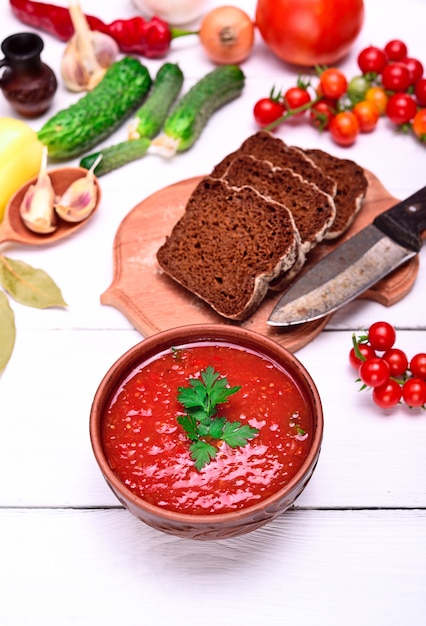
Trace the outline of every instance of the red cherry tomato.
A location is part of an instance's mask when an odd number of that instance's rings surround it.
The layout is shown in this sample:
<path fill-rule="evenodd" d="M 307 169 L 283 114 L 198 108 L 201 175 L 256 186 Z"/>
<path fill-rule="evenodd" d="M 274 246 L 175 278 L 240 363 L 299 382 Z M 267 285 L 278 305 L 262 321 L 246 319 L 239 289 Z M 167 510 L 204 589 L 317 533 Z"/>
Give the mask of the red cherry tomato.
<path fill-rule="evenodd" d="M 386 115 L 394 124 L 398 125 L 405 124 L 412 120 L 416 114 L 417 108 L 415 101 L 408 93 L 399 93 L 399 92 L 392 95 L 389 99 L 386 108 Z"/>
<path fill-rule="evenodd" d="M 386 383 L 390 376 L 390 368 L 387 362 L 379 357 L 373 357 L 375 358 L 368 359 L 361 364 L 359 370 L 359 375 L 362 382 L 369 387 L 377 387 Z"/>
<path fill-rule="evenodd" d="M 254 118 L 257 124 L 261 127 L 266 126 L 280 118 L 285 112 L 285 108 L 283 104 L 272 98 L 268 97 L 259 100 L 255 105 L 253 111 Z"/>
<path fill-rule="evenodd" d="M 413 377 L 420 378 L 426 381 L 426 353 L 418 353 L 411 359 L 409 367 Z"/>
<path fill-rule="evenodd" d="M 415 58 L 408 57 L 402 60 L 403 65 L 407 68 L 410 76 L 410 85 L 415 85 L 419 79 L 423 77 L 424 68 L 422 64 L 419 60 Z"/>
<path fill-rule="evenodd" d="M 387 58 L 385 52 L 381 49 L 375 46 L 369 46 L 361 51 L 358 56 L 358 65 L 361 70 L 364 74 L 369 73 L 375 73 L 380 74 L 385 66 L 387 62 Z"/>
<path fill-rule="evenodd" d="M 360 132 L 370 132 L 375 129 L 379 118 L 379 112 L 376 106 L 372 103 L 366 100 L 363 100 L 355 105 L 352 112 L 356 115 L 359 124 Z"/>
<path fill-rule="evenodd" d="M 398 377 L 404 375 L 408 367 L 408 360 L 406 355 L 404 351 L 400 349 L 396 348 L 391 348 L 385 352 L 382 357 L 389 365 L 390 367 L 391 376 Z"/>
<path fill-rule="evenodd" d="M 312 125 L 320 130 L 324 130 L 328 128 L 332 119 L 333 119 L 336 113 L 335 106 L 335 102 L 331 100 L 325 98 L 320 100 L 313 105 L 310 110 L 310 119 Z"/>
<path fill-rule="evenodd" d="M 391 91 L 402 92 L 406 91 L 410 85 L 410 75 L 406 66 L 401 63 L 394 62 L 385 66 L 382 73 L 382 83 L 384 88 Z"/>
<path fill-rule="evenodd" d="M 295 86 L 288 89 L 285 93 L 283 97 L 284 106 L 289 110 L 296 109 L 303 106 L 308 104 L 311 100 L 309 92 L 305 89 L 299 86 Z M 293 115 L 300 116 L 304 115 L 305 111 L 302 111 Z"/>
<path fill-rule="evenodd" d="M 400 40 L 396 39 L 390 41 L 385 45 L 384 50 L 387 57 L 390 61 L 400 61 L 406 57 L 408 50 L 406 44 Z"/>
<path fill-rule="evenodd" d="M 378 321 L 371 325 L 368 331 L 368 339 L 371 346 L 378 351 L 383 351 L 390 350 L 394 345 L 396 338 L 396 332 L 394 327 L 386 321 Z"/>
<path fill-rule="evenodd" d="M 414 407 L 418 407 L 423 406 L 426 402 L 426 382 L 419 378 L 414 377 L 407 379 L 402 388 L 402 396 L 404 400 L 409 406 Z"/>
<path fill-rule="evenodd" d="M 361 354 L 364 358 L 364 360 L 370 359 L 376 357 L 376 353 L 370 345 L 365 343 L 358 343 L 358 349 Z M 349 353 L 349 361 L 351 365 L 354 369 L 358 370 L 363 360 L 358 357 L 353 346 Z"/>
<path fill-rule="evenodd" d="M 424 106 L 426 106 L 426 78 L 422 78 L 415 83 L 414 94 L 419 105 Z"/>
<path fill-rule="evenodd" d="M 330 99 L 336 100 L 346 93 L 348 85 L 346 77 L 343 72 L 335 68 L 329 68 L 321 73 L 319 80 L 319 90 L 321 94 Z"/>
<path fill-rule="evenodd" d="M 348 111 L 344 111 L 337 114 L 330 123 L 329 129 L 332 139 L 338 144 L 345 147 L 350 146 L 354 143 L 359 133 L 359 125 L 358 120 L 354 113 Z"/>
<path fill-rule="evenodd" d="M 258 0 L 256 5 L 255 20 L 258 29 L 265 43 L 278 57 L 286 62 L 307 67 L 314 67 L 320 65 L 331 65 L 344 57 L 349 51 L 353 43 L 360 32 L 364 21 L 364 0 Z"/>
<path fill-rule="evenodd" d="M 372 397 L 375 404 L 382 408 L 392 408 L 400 402 L 402 391 L 400 384 L 397 381 L 390 379 L 382 385 L 374 388 L 372 393 Z"/>
<path fill-rule="evenodd" d="M 419 109 L 413 119 L 412 124 L 412 128 L 414 133 L 418 138 L 421 142 L 426 142 L 426 109 Z"/>

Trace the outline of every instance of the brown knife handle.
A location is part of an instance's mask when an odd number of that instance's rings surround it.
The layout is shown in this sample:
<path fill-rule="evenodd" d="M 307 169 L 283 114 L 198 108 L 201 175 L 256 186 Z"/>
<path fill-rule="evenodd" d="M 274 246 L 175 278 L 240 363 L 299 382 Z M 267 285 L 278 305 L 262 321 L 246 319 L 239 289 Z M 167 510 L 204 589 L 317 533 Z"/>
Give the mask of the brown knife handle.
<path fill-rule="evenodd" d="M 378 215 L 373 222 L 379 229 L 399 244 L 418 253 L 422 246 L 422 233 L 426 232 L 426 186 L 390 209 Z"/>

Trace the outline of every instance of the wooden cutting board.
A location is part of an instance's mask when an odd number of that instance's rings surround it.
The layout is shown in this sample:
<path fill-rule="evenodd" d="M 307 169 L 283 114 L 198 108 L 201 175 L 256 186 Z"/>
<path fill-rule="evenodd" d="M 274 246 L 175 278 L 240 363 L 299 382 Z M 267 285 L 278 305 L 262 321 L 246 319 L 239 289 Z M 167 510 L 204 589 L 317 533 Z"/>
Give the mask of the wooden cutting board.
<path fill-rule="evenodd" d="M 184 210 L 187 199 L 201 177 L 193 177 L 164 188 L 148 197 L 131 210 L 123 220 L 116 234 L 114 245 L 114 275 L 111 285 L 101 296 L 101 303 L 113 306 L 123 313 L 136 329 L 145 337 L 161 331 L 182 325 L 198 323 L 212 323 L 237 324 L 221 317 L 207 305 L 160 272 L 156 259 L 156 252 Z M 329 321 L 330 315 L 312 322 L 280 329 L 267 325 L 267 320 L 281 294 L 269 293 L 254 315 L 240 325 L 263 334 L 277 341 L 293 353 L 314 339 Z M 366 172 L 369 182 L 368 190 L 363 208 L 347 233 L 337 241 L 319 244 L 310 254 L 306 269 L 373 220 L 376 215 L 391 207 L 397 200 L 391 196 L 372 173 Z M 418 270 L 420 260 L 416 257 L 364 293 L 362 297 L 377 301 L 386 306 L 390 306 L 404 297 L 412 289 Z"/>

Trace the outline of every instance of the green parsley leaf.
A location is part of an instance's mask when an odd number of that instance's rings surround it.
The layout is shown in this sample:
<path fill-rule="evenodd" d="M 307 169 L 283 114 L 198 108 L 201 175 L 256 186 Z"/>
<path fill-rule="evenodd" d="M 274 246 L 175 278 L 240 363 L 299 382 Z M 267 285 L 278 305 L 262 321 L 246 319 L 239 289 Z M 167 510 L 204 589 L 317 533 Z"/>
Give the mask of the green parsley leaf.
<path fill-rule="evenodd" d="M 195 443 L 190 445 L 191 457 L 194 461 L 196 469 L 200 471 L 204 466 L 214 459 L 217 453 L 217 449 L 212 445 L 202 440 L 200 440 Z"/>
<path fill-rule="evenodd" d="M 238 422 L 231 422 L 227 421 L 224 426 L 222 438 L 229 446 L 233 448 L 243 446 L 247 444 L 250 439 L 254 438 L 259 431 L 256 429 L 248 425 L 242 425 Z"/>
<path fill-rule="evenodd" d="M 197 441 L 199 436 L 198 433 L 198 428 L 197 421 L 194 416 L 189 414 L 184 414 L 186 415 L 176 417 L 178 422 L 184 429 L 189 439 L 194 440 L 192 441 Z"/>

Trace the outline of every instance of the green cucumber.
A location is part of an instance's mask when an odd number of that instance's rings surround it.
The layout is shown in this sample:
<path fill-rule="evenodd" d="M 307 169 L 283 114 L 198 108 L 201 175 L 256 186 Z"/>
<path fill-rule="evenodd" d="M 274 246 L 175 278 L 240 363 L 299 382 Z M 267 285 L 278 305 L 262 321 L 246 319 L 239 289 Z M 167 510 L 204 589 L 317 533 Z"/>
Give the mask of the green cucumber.
<path fill-rule="evenodd" d="M 129 139 L 133 139 L 141 137 L 153 138 L 159 133 L 170 110 L 181 90 L 184 79 L 183 73 L 177 64 L 165 63 L 160 68 L 157 73 L 148 97 L 136 113 L 134 118 L 130 123 Z"/>
<path fill-rule="evenodd" d="M 212 115 L 215 111 L 241 94 L 245 81 L 245 77 L 241 69 L 235 65 L 224 65 L 216 68 L 196 83 L 190 89 L 180 100 L 171 112 L 165 122 L 162 135 L 152 144 L 165 149 L 165 154 L 170 149 L 170 155 L 189 149 L 196 141 Z"/>
<path fill-rule="evenodd" d="M 145 136 L 138 139 L 129 140 L 110 146 L 86 156 L 81 159 L 79 165 L 84 168 L 89 170 L 101 154 L 102 158 L 93 170 L 95 175 L 99 177 L 121 167 L 126 164 L 143 157 L 147 152 L 151 144 L 151 140 Z"/>
<path fill-rule="evenodd" d="M 132 57 L 124 57 L 111 65 L 98 85 L 69 107 L 60 111 L 48 120 L 38 132 L 38 139 L 47 147 L 49 158 L 58 159 L 74 157 L 90 149 L 114 132 L 140 105 L 148 93 L 152 83 L 148 69 L 137 59 Z"/>

